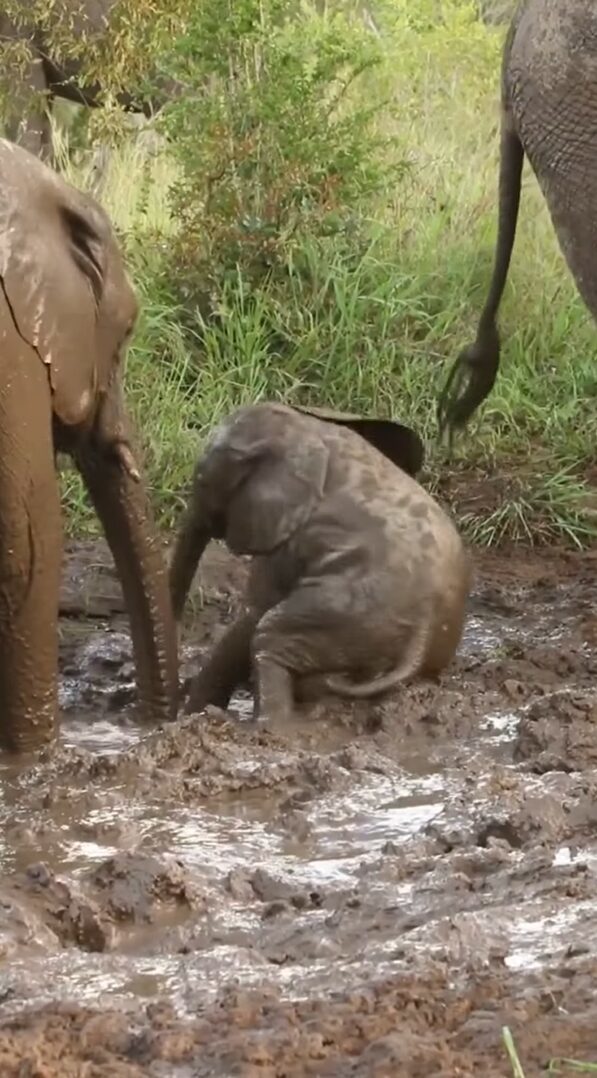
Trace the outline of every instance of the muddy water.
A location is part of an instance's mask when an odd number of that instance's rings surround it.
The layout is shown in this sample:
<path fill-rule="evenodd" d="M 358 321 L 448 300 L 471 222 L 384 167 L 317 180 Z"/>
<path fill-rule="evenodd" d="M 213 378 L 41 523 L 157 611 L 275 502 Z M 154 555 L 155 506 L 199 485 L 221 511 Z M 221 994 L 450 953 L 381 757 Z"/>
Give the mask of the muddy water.
<path fill-rule="evenodd" d="M 93 1076 L 182 1075 L 497 1075 L 510 1073 L 499 1040 L 503 1023 L 514 1028 L 530 1075 L 552 1055 L 597 1056 L 597 1005 L 593 1004 L 597 946 L 597 585 L 595 557 L 480 558 L 468 624 L 458 659 L 441 682 L 416 684 L 379 703 L 321 704 L 304 709 L 290 730 L 263 731 L 250 722 L 250 697 L 240 693 L 229 712 L 187 717 L 162 730 L 144 728 L 132 719 L 133 669 L 120 592 L 103 546 L 75 546 L 67 552 L 61 608 L 61 703 L 64 717 L 60 744 L 19 767 L 0 762 L 0 1075 Z M 246 568 L 217 548 L 211 551 L 184 632 L 184 676 L 196 668 L 199 651 L 232 616 Z"/>

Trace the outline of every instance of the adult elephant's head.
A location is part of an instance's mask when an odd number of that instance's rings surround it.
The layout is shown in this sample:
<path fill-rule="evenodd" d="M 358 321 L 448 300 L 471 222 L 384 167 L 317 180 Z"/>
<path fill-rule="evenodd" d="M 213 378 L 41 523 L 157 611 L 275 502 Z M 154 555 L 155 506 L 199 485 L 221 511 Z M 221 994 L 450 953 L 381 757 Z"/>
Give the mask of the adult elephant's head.
<path fill-rule="evenodd" d="M 0 139 L 0 743 L 11 748 L 34 748 L 52 735 L 56 705 L 58 596 L 61 553 L 61 521 L 54 461 L 56 450 L 70 453 L 80 471 L 98 513 L 118 569 L 130 619 L 140 698 L 144 712 L 157 719 L 176 715 L 177 680 L 176 641 L 162 555 L 144 485 L 139 473 L 130 425 L 123 402 L 122 381 L 124 351 L 136 323 L 137 305 L 109 220 L 97 203 L 62 181 L 55 173 L 19 147 Z"/>

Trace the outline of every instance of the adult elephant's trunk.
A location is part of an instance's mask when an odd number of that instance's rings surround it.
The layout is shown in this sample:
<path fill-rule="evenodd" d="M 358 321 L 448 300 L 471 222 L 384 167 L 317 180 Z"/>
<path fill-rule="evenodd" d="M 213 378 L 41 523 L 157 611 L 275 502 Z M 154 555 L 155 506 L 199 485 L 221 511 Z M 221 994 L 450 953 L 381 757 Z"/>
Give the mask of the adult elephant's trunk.
<path fill-rule="evenodd" d="M 85 444 L 77 449 L 75 459 L 96 509 L 112 552 L 120 578 L 130 621 L 140 700 L 144 713 L 153 720 L 175 719 L 177 712 L 178 686 L 177 638 L 168 589 L 166 569 L 144 483 L 131 477 L 117 458 L 104 452 L 98 453 L 93 445 Z"/>

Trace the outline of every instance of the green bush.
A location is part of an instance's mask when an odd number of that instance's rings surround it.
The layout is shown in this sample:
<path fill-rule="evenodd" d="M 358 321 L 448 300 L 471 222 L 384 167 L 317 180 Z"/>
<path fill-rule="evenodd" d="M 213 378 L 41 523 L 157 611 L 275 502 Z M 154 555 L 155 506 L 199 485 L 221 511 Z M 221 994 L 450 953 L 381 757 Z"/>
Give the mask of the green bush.
<path fill-rule="evenodd" d="M 244 287 L 256 285 L 284 268 L 303 239 L 335 236 L 356 239 L 363 204 L 398 179 L 403 163 L 396 157 L 393 139 L 379 130 L 374 121 L 382 102 L 358 93 L 364 75 L 382 63 L 383 52 L 377 38 L 339 12 L 324 17 L 294 0 L 206 0 L 196 8 L 174 53 L 171 70 L 189 87 L 185 97 L 167 110 L 164 122 L 181 175 L 172 192 L 172 213 L 180 228 L 173 263 L 188 298 L 217 298 L 220 288 L 240 274 Z"/>
<path fill-rule="evenodd" d="M 39 110 L 43 93 L 30 88 L 24 93 L 30 61 L 36 54 L 33 45 L 41 43 L 48 54 L 68 76 L 76 71 L 76 84 L 82 87 L 94 87 L 97 99 L 104 107 L 93 112 L 89 124 L 91 136 L 98 139 L 121 141 L 126 131 L 123 114 L 116 102 L 117 94 L 146 92 L 163 71 L 160 58 L 173 37 L 181 33 L 191 0 L 111 0 L 106 20 L 104 5 L 88 0 L 2 0 L 3 34 L 0 38 L 0 124 L 4 125 L 15 110 L 17 116 Z"/>

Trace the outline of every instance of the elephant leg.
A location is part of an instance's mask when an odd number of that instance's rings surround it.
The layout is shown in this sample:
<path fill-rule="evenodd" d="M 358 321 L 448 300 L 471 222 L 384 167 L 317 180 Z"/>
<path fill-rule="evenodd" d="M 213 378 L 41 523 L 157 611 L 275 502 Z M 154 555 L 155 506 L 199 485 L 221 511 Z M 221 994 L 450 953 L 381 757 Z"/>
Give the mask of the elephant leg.
<path fill-rule="evenodd" d="M 48 150 L 48 142 L 52 141 L 46 133 L 46 125 L 49 126 L 49 122 L 41 113 L 28 116 L 19 120 L 13 117 L 7 125 L 6 136 L 9 140 L 21 146 L 35 156 L 43 160 L 47 160 Z"/>
<path fill-rule="evenodd" d="M 51 124 L 46 97 L 47 87 L 42 61 L 37 58 L 32 58 L 24 72 L 20 67 L 15 73 L 14 87 L 11 97 L 11 115 L 7 123 L 7 138 L 48 163 L 53 164 L 53 152 L 51 132 Z"/>
<path fill-rule="evenodd" d="M 350 671 L 359 672 L 366 667 L 372 652 L 383 655 L 386 649 L 393 655 L 391 629 L 370 619 L 355 618 L 355 587 L 342 576 L 331 576 L 323 580 L 312 581 L 298 587 L 285 599 L 272 608 L 261 618 L 253 638 L 253 660 L 256 685 L 255 718 L 283 721 L 291 717 L 293 712 L 295 678 L 299 689 L 303 680 L 316 687 L 319 675 Z M 361 605 L 361 615 L 366 614 L 366 606 Z M 366 603 L 370 602 L 369 595 L 365 594 Z"/>
<path fill-rule="evenodd" d="M 53 736 L 56 724 L 58 647 L 57 628 L 62 541 L 60 505 L 52 433 L 52 403 L 47 371 L 39 357 L 16 331 L 3 291 L 0 286 L 0 534 L 0 746 L 13 751 L 36 750 Z"/>
<path fill-rule="evenodd" d="M 291 672 L 283 665 L 259 650 L 260 642 L 257 638 L 254 647 L 255 691 L 253 720 L 270 724 L 279 722 L 283 725 L 291 720 L 294 712 L 293 681 Z"/>
<path fill-rule="evenodd" d="M 51 115 L 47 108 L 44 108 L 41 117 L 41 121 L 38 125 L 40 129 L 40 148 L 39 153 L 42 160 L 52 167 L 56 167 L 57 165 L 52 136 L 52 130 Z"/>
<path fill-rule="evenodd" d="M 248 682 L 251 674 L 253 645 L 253 637 L 263 615 L 270 607 L 281 600 L 282 594 L 272 579 L 271 571 L 268 559 L 254 558 L 249 575 L 244 611 L 226 631 L 211 653 L 204 666 L 192 683 L 186 711 L 198 712 L 210 704 L 226 708 L 235 689 L 241 684 Z M 182 581 L 183 569 L 187 575 L 195 567 L 189 552 L 194 541 L 191 528 L 186 528 L 186 541 L 179 544 L 180 557 L 174 560 L 172 574 L 175 611 L 181 606 L 180 601 L 177 597 L 188 590 L 188 581 Z M 203 542 L 199 531 L 199 541 Z"/>
<path fill-rule="evenodd" d="M 211 652 L 205 664 L 191 684 L 189 697 L 185 710 L 189 713 L 199 712 L 211 704 L 225 709 L 228 705 L 230 698 L 238 685 L 249 680 L 251 660 L 251 641 L 258 619 L 256 615 L 247 611 L 235 621 L 226 631 Z"/>
<path fill-rule="evenodd" d="M 305 589 L 299 589 L 262 615 L 253 637 L 252 653 L 255 687 L 254 711 L 253 716 L 256 721 L 279 722 L 283 724 L 291 719 L 294 711 L 293 674 L 302 674 L 312 669 L 311 654 L 313 641 L 306 640 L 304 618 L 306 607 L 310 605 L 310 591 L 305 604 Z"/>

